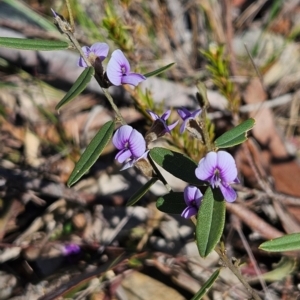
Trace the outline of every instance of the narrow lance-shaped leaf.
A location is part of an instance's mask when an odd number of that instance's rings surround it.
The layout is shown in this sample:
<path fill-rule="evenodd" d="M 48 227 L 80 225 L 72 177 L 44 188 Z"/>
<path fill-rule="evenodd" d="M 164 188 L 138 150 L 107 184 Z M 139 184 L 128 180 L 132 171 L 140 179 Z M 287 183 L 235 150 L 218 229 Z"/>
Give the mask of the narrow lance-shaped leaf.
<path fill-rule="evenodd" d="M 290 251 L 296 250 L 300 250 L 300 233 L 292 233 L 294 234 L 290 234 L 271 240 L 267 241 L 263 243 L 259 246 L 259 248 L 265 251 L 273 252 Z"/>
<path fill-rule="evenodd" d="M 89 83 L 91 79 L 95 72 L 93 67 L 87 67 L 89 68 L 85 68 L 84 70 L 75 82 L 71 88 L 68 92 L 63 98 L 56 106 L 56 109 L 59 110 L 62 106 L 66 104 L 72 100 L 82 92 L 86 87 Z"/>
<path fill-rule="evenodd" d="M 203 298 L 203 296 L 207 294 L 207 293 L 210 289 L 218 277 L 221 269 L 217 269 L 210 277 L 202 286 L 200 289 L 194 296 L 191 300 L 199 300 Z"/>
<path fill-rule="evenodd" d="M 194 185 L 206 185 L 206 183 L 198 179 L 195 175 L 195 171 L 197 164 L 192 160 L 188 157 L 180 153 L 176 152 L 164 148 L 156 147 L 150 150 L 150 156 L 153 160 L 156 163 L 174 176 L 184 181 Z"/>
<path fill-rule="evenodd" d="M 255 123 L 254 119 L 250 118 L 237 126 L 226 132 L 218 138 L 215 141 L 215 146 L 218 148 L 225 148 L 234 146 L 242 143 L 247 140 L 247 132 L 252 129 Z"/>
<path fill-rule="evenodd" d="M 156 203 L 156 207 L 161 211 L 166 213 L 175 214 L 181 214 L 186 207 L 186 204 L 184 200 L 184 194 L 181 192 L 171 192 L 163 196 L 159 197 Z"/>
<path fill-rule="evenodd" d="M 115 125 L 114 121 L 109 121 L 105 123 L 92 140 L 76 164 L 74 169 L 71 174 L 67 183 L 68 186 L 70 186 L 77 182 L 92 166 L 96 161 L 111 138 L 114 130 Z"/>
<path fill-rule="evenodd" d="M 158 178 L 153 177 L 155 178 L 152 178 L 136 192 L 131 196 L 126 205 L 127 206 L 131 206 L 133 205 L 141 199 L 148 191 L 151 187 L 158 179 Z"/>
<path fill-rule="evenodd" d="M 12 48 L 17 49 L 28 50 L 45 51 L 62 50 L 66 49 L 70 46 L 67 42 L 61 41 L 48 40 L 30 39 L 16 38 L 6 37 L 0 37 L 0 47 Z"/>
<path fill-rule="evenodd" d="M 176 63 L 171 63 L 167 65 L 158 69 L 145 74 L 143 75 L 148 78 L 149 77 L 155 76 L 163 72 L 164 72 L 173 66 Z"/>
<path fill-rule="evenodd" d="M 206 191 L 203 198 L 197 217 L 196 234 L 196 242 L 201 256 L 206 257 L 215 247 L 220 240 L 223 232 L 225 221 L 225 217 L 226 207 L 225 202 L 221 193 L 219 189 L 212 189 L 210 186 Z"/>

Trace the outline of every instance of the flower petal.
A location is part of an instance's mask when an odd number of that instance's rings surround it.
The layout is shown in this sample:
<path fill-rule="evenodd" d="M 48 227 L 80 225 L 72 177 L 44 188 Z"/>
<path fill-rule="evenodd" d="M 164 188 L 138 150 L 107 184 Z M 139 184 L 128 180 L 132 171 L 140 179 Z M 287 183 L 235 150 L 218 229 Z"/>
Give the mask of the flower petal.
<path fill-rule="evenodd" d="M 122 76 L 123 75 L 121 67 L 116 60 L 111 57 L 107 65 L 106 73 L 109 80 L 113 85 L 118 86 L 122 84 L 121 82 Z"/>
<path fill-rule="evenodd" d="M 132 154 L 130 150 L 131 149 L 123 148 L 125 149 L 120 150 L 115 157 L 116 160 L 120 163 L 122 163 L 128 159 L 131 158 Z"/>
<path fill-rule="evenodd" d="M 237 169 L 234 158 L 228 152 L 224 151 L 218 151 L 217 154 L 217 166 L 220 172 L 220 176 L 222 181 L 226 183 L 233 183 L 234 181 L 237 177 Z"/>
<path fill-rule="evenodd" d="M 197 118 L 200 113 L 201 113 L 202 109 L 199 109 L 195 111 L 191 114 L 191 118 L 195 119 L 196 118 Z"/>
<path fill-rule="evenodd" d="M 129 62 L 123 53 L 119 48 L 118 50 L 116 50 L 112 53 L 112 57 L 120 66 L 125 68 L 125 72 L 128 73 L 130 73 L 130 66 Z"/>
<path fill-rule="evenodd" d="M 81 48 L 85 56 L 88 57 L 91 51 L 90 47 L 86 46 L 84 46 Z"/>
<path fill-rule="evenodd" d="M 77 66 L 86 68 L 87 66 L 87 65 L 83 58 L 81 57 L 80 57 L 77 63 Z"/>
<path fill-rule="evenodd" d="M 123 73 L 124 74 L 129 74 L 130 72 L 130 66 L 128 61 L 121 50 L 118 49 L 113 52 L 111 58 L 108 63 L 107 68 L 107 74 L 108 78 L 112 84 L 118 86 L 122 84 Z"/>
<path fill-rule="evenodd" d="M 185 202 L 187 205 L 191 205 L 194 200 L 197 204 L 199 203 L 200 204 L 201 199 L 203 195 L 202 194 L 200 190 L 197 187 L 193 186 L 187 186 L 184 190 L 184 198 Z"/>
<path fill-rule="evenodd" d="M 87 66 L 87 65 L 84 60 L 82 56 L 81 55 L 77 63 L 77 64 L 79 67 L 83 67 L 86 68 Z M 91 52 L 89 47 L 87 46 L 83 46 L 82 49 L 83 52 L 86 57 L 88 58 L 88 57 L 90 53 Z"/>
<path fill-rule="evenodd" d="M 93 44 L 90 49 L 96 56 L 100 58 L 101 62 L 102 61 L 106 58 L 108 54 L 109 48 L 108 44 L 104 43 L 102 43 L 98 42 L 98 43 Z"/>
<path fill-rule="evenodd" d="M 188 121 L 188 119 L 184 120 L 180 127 L 180 133 L 181 135 L 184 131 L 186 127 L 186 125 Z"/>
<path fill-rule="evenodd" d="M 219 186 L 220 189 L 223 195 L 225 200 L 228 202 L 233 202 L 235 201 L 237 197 L 237 193 L 236 192 L 232 187 L 228 185 L 229 186 L 225 186 L 221 183 Z"/>
<path fill-rule="evenodd" d="M 198 210 L 194 207 L 193 206 L 189 206 L 185 208 L 181 214 L 181 216 L 187 219 L 197 214 Z"/>
<path fill-rule="evenodd" d="M 128 143 L 129 141 L 129 148 L 132 154 L 135 158 L 138 158 L 144 154 L 146 149 L 146 143 L 144 138 L 141 133 L 134 129 L 132 130 Z"/>
<path fill-rule="evenodd" d="M 170 109 L 168 110 L 164 113 L 163 114 L 160 118 L 165 121 L 168 119 L 171 113 L 171 110 Z"/>
<path fill-rule="evenodd" d="M 133 130 L 134 130 L 131 126 L 127 125 L 123 125 L 118 129 L 117 130 L 114 135 L 112 141 L 114 145 L 117 149 L 122 150 L 125 146 L 129 139 Z"/>
<path fill-rule="evenodd" d="M 207 180 L 213 175 L 217 165 L 217 153 L 215 152 L 208 152 L 206 156 L 201 159 L 199 163 L 197 169 L 196 167 L 195 173 L 196 177 L 201 180 Z"/>
<path fill-rule="evenodd" d="M 146 78 L 146 77 L 141 74 L 137 73 L 131 73 L 127 74 L 123 74 L 121 79 L 121 83 L 124 84 L 129 84 L 135 86 L 136 86 L 141 82 L 147 79 Z"/>
<path fill-rule="evenodd" d="M 157 114 L 150 110 L 146 110 L 148 114 L 150 114 L 151 117 L 154 122 L 156 120 L 160 118 L 159 117 Z"/>
<path fill-rule="evenodd" d="M 130 160 L 124 164 L 122 168 L 119 170 L 122 171 L 128 169 L 128 168 L 133 167 L 133 166 L 135 162 L 135 160 L 131 159 L 133 160 Z"/>
<path fill-rule="evenodd" d="M 182 108 L 177 109 L 177 113 L 178 113 L 182 120 L 184 120 L 192 114 L 184 107 L 180 107 Z"/>
<path fill-rule="evenodd" d="M 172 124 L 168 126 L 167 125 L 168 128 L 169 133 L 171 130 L 175 128 L 179 121 L 178 119 L 177 121 Z"/>

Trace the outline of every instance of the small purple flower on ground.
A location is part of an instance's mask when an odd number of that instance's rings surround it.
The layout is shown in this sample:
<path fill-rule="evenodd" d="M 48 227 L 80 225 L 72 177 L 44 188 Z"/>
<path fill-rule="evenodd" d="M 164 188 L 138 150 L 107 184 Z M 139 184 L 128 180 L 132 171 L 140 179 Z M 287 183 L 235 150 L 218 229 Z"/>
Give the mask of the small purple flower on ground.
<path fill-rule="evenodd" d="M 186 108 L 182 107 L 179 109 L 177 109 L 177 111 L 180 117 L 182 118 L 183 122 L 180 128 L 180 133 L 182 134 L 186 128 L 187 124 L 190 120 L 194 120 L 200 114 L 202 110 L 200 109 L 197 110 L 191 113 Z"/>
<path fill-rule="evenodd" d="M 169 134 L 171 130 L 174 129 L 178 122 L 179 121 L 177 121 L 172 124 L 168 126 L 166 122 L 169 117 L 171 113 L 171 110 L 167 110 L 165 113 L 164 112 L 160 118 L 157 114 L 150 110 L 147 110 L 147 111 L 150 115 L 154 122 L 155 121 L 160 121 L 163 125 L 164 129 L 163 130 L 158 136 L 161 136 L 168 132 Z"/>
<path fill-rule="evenodd" d="M 227 202 L 232 202 L 236 200 L 237 196 L 236 191 L 229 185 L 235 183 L 239 183 L 237 176 L 238 173 L 234 158 L 227 152 L 223 151 L 219 151 L 217 152 L 209 152 L 206 156 L 201 159 L 195 172 L 196 177 L 201 180 L 209 182 L 213 188 L 220 188 L 221 191 L 224 197 Z"/>
<path fill-rule="evenodd" d="M 123 125 L 116 131 L 113 137 L 112 141 L 114 145 L 119 151 L 116 156 L 115 159 L 120 163 L 127 161 L 126 166 L 121 169 L 123 170 L 132 166 L 137 160 L 145 155 L 146 151 L 146 143 L 144 138 L 141 133 L 134 129 L 128 125 Z"/>
<path fill-rule="evenodd" d="M 107 65 L 107 76 L 109 80 L 113 85 L 118 86 L 122 84 L 129 84 L 135 86 L 139 85 L 138 84 L 146 79 L 146 77 L 141 74 L 137 73 L 130 72 L 130 65 L 127 59 L 124 55 L 122 51 L 118 49 L 113 52 L 109 61 Z"/>
<path fill-rule="evenodd" d="M 187 219 L 197 214 L 199 208 L 203 197 L 203 195 L 199 189 L 197 187 L 193 186 L 187 186 L 184 190 L 184 199 L 187 206 L 183 211 L 181 215 L 183 217 Z"/>
<path fill-rule="evenodd" d="M 106 58 L 108 54 L 109 48 L 108 44 L 99 42 L 94 44 L 90 47 L 86 46 L 82 47 L 82 50 L 84 54 L 88 59 L 92 57 L 91 61 L 96 60 L 96 58 L 99 58 L 101 62 Z M 83 57 L 80 57 L 78 61 L 78 66 L 86 68 L 87 66 L 86 62 L 84 61 Z"/>
<path fill-rule="evenodd" d="M 81 249 L 80 249 L 79 245 L 75 244 L 68 244 L 63 246 L 63 253 L 66 257 L 67 256 L 74 254 L 78 254 L 79 253 Z"/>

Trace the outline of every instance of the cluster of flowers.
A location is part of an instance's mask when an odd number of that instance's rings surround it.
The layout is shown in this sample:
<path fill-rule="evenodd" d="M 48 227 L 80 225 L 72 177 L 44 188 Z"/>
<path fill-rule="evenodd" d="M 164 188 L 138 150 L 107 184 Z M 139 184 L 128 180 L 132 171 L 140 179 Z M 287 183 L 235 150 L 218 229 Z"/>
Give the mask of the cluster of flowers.
<path fill-rule="evenodd" d="M 147 157 L 148 152 L 147 148 L 147 144 L 151 141 L 170 132 L 177 125 L 178 121 L 168 126 L 167 121 L 171 113 L 171 110 L 166 111 L 161 117 L 149 110 L 147 110 L 154 122 L 149 134 L 145 138 L 136 130 L 128 125 L 121 126 L 115 133 L 112 140 L 113 144 L 119 151 L 115 158 L 120 163 L 125 163 L 122 170 L 132 167 L 140 160 Z M 219 188 L 227 202 L 232 202 L 236 200 L 237 195 L 234 189 L 230 185 L 234 183 L 239 183 L 237 176 L 237 168 L 233 157 L 228 153 L 224 151 L 216 152 L 212 151 L 200 160 L 195 172 L 196 177 L 200 180 L 206 181 L 214 188 Z M 107 77 L 111 84 L 118 86 L 122 84 L 129 84 L 135 86 L 147 78 L 141 74 L 131 72 L 129 63 L 121 50 L 115 50 L 112 54 L 107 66 L 106 73 Z M 184 191 L 184 198 L 187 206 L 181 214 L 184 218 L 189 218 L 197 213 L 202 201 L 203 195 L 197 187 L 193 186 L 187 186 Z M 105 43 L 95 43 L 91 47 L 83 46 L 82 50 L 87 59 L 93 64 L 99 59 L 101 63 L 107 57 L 109 50 L 109 46 Z M 201 112 L 201 109 L 191 113 L 186 108 L 182 108 L 177 111 L 183 122 L 180 128 L 180 133 L 182 133 L 187 129 L 191 134 L 195 134 L 195 120 Z M 83 67 L 88 67 L 83 57 L 79 57 L 78 66 Z"/>
<path fill-rule="evenodd" d="M 132 72 L 131 71 L 130 65 L 127 59 L 120 49 L 113 51 L 113 52 L 109 61 L 107 65 L 106 73 L 109 80 L 112 85 L 118 86 L 122 84 L 128 84 L 136 86 L 147 78 L 141 74 Z M 107 57 L 109 50 L 108 44 L 99 42 L 94 44 L 90 47 L 86 46 L 82 47 L 82 50 L 87 59 L 91 62 L 95 62 L 97 58 L 101 62 Z M 83 57 L 80 57 L 78 61 L 78 66 L 86 68 L 87 65 Z"/>
<path fill-rule="evenodd" d="M 196 177 L 200 180 L 206 181 L 214 188 L 219 188 L 227 202 L 232 202 L 236 200 L 237 195 L 235 191 L 230 185 L 234 183 L 239 183 L 236 165 L 233 157 L 228 153 L 224 151 L 220 151 L 216 152 L 212 151 L 200 160 L 195 172 Z M 142 134 L 128 125 L 123 125 L 115 133 L 112 140 L 114 145 L 119 151 L 116 156 L 116 160 L 120 163 L 125 163 L 122 169 L 123 170 L 132 166 L 141 159 L 146 157 L 148 152 L 147 148 L 147 144 Z M 201 203 L 203 195 L 197 187 L 193 186 L 187 186 L 184 191 L 184 198 L 187 206 L 181 215 L 185 218 L 189 218 L 197 213 Z M 177 125 L 178 121 L 168 126 L 166 122 L 170 115 L 171 111 L 169 110 L 160 117 L 152 111 L 148 111 L 154 122 L 154 124 L 160 122 L 162 130 L 155 136 L 161 136 L 169 132 Z M 177 111 L 183 122 L 180 128 L 181 133 L 190 128 L 190 123 L 200 114 L 201 110 L 197 110 L 191 114 L 186 108 L 182 108 Z M 153 125 L 152 128 L 157 127 Z"/>

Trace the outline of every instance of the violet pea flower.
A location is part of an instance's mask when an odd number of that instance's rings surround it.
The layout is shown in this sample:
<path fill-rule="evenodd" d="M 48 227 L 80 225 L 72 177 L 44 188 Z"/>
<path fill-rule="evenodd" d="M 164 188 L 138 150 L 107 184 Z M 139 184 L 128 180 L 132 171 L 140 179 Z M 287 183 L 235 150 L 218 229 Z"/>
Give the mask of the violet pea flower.
<path fill-rule="evenodd" d="M 200 161 L 195 171 L 195 174 L 197 178 L 204 181 L 208 181 L 213 188 L 220 188 L 221 191 L 224 197 L 227 202 L 232 202 L 236 200 L 237 196 L 236 191 L 229 185 L 235 183 L 239 183 L 237 176 L 238 173 L 234 158 L 227 152 L 223 151 L 216 152 L 210 152 L 204 157 Z"/>
<path fill-rule="evenodd" d="M 187 219 L 197 214 L 199 208 L 203 197 L 203 195 L 199 189 L 197 187 L 193 186 L 187 186 L 184 190 L 184 199 L 187 206 L 183 211 L 181 214 L 181 216 Z"/>
<path fill-rule="evenodd" d="M 171 113 L 171 110 L 167 110 L 165 113 L 164 112 L 160 118 L 157 114 L 150 110 L 147 110 L 147 111 L 150 115 L 153 120 L 154 121 L 158 120 L 162 123 L 164 128 L 162 133 L 161 133 L 157 136 L 161 136 L 168 132 L 169 134 L 171 130 L 174 129 L 178 122 L 179 121 L 177 121 L 172 124 L 168 126 L 166 122 L 169 117 Z"/>
<path fill-rule="evenodd" d="M 70 244 L 64 245 L 62 251 L 63 251 L 63 255 L 68 256 L 74 254 L 78 254 L 81 250 L 80 246 L 76 244 L 72 244 L 74 243 Z"/>
<path fill-rule="evenodd" d="M 101 62 L 106 58 L 108 54 L 109 48 L 108 44 L 99 42 L 94 44 L 90 47 L 86 46 L 82 47 L 82 50 L 85 56 L 89 59 L 89 58 L 93 58 L 94 60 L 97 58 L 99 58 Z M 86 68 L 87 66 L 86 62 L 84 61 L 83 57 L 80 57 L 77 64 L 78 66 Z"/>
<path fill-rule="evenodd" d="M 180 133 L 182 134 L 186 128 L 189 121 L 192 120 L 193 120 L 198 117 L 202 110 L 200 109 L 197 110 L 193 112 L 192 113 L 185 108 L 184 107 L 180 107 L 182 108 L 177 109 L 177 111 L 179 115 L 183 121 L 183 122 L 180 128 Z"/>
<path fill-rule="evenodd" d="M 113 52 L 109 61 L 107 65 L 107 71 L 106 69 L 107 76 L 109 80 L 113 85 L 118 86 L 122 84 L 129 84 L 135 86 L 139 85 L 138 84 L 146 79 L 146 77 L 141 74 L 137 73 L 134 73 L 130 71 L 130 65 L 127 59 L 124 55 L 122 51 L 118 49 Z"/>
<path fill-rule="evenodd" d="M 132 166 L 137 160 L 145 155 L 146 151 L 146 143 L 144 138 L 141 133 L 140 133 L 132 127 L 128 125 L 123 125 L 116 131 L 112 139 L 114 145 L 119 151 L 116 156 L 115 159 L 120 163 L 127 161 L 126 165 L 121 169 L 123 170 Z"/>

